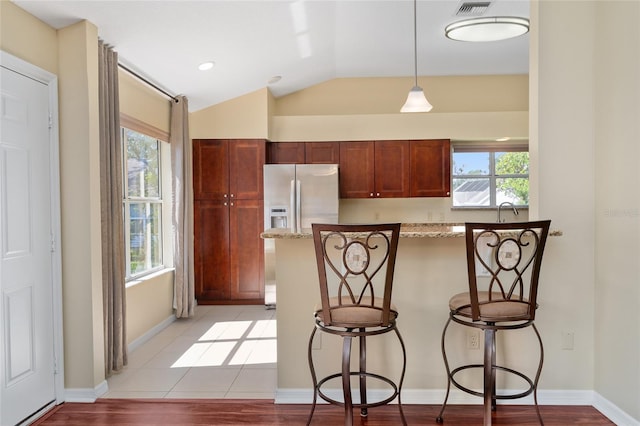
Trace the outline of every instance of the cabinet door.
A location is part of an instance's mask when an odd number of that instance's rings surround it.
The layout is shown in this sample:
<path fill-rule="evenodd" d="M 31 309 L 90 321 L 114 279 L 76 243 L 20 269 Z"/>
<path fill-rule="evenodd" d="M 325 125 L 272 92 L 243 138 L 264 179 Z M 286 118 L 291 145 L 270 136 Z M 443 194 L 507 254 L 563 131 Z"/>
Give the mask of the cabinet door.
<path fill-rule="evenodd" d="M 339 182 L 341 198 L 372 198 L 374 195 L 374 145 L 373 141 L 365 141 L 363 142 L 340 142 L 340 175 Z"/>
<path fill-rule="evenodd" d="M 198 301 L 202 302 L 218 300 L 226 300 L 230 298 L 230 285 L 229 262 L 230 257 L 229 234 L 229 202 L 222 200 L 195 201 L 194 206 L 194 252 L 195 294 Z"/>
<path fill-rule="evenodd" d="M 450 176 L 451 161 L 450 140 L 416 140 L 411 142 L 411 197 L 446 197 L 450 196 L 451 177 Z"/>
<path fill-rule="evenodd" d="M 261 200 L 263 197 L 263 167 L 265 163 L 265 140 L 231 140 L 229 143 L 229 181 L 230 199 L 257 199 Z"/>
<path fill-rule="evenodd" d="M 301 142 L 270 142 L 268 145 L 268 164 L 303 164 L 305 161 L 305 143 Z"/>
<path fill-rule="evenodd" d="M 410 196 L 410 149 L 409 141 L 375 141 L 375 196 L 383 198 L 397 198 Z"/>
<path fill-rule="evenodd" d="M 339 164 L 340 155 L 340 147 L 339 142 L 307 142 L 305 145 L 305 162 L 308 164 Z"/>
<path fill-rule="evenodd" d="M 260 234 L 263 230 L 263 202 L 259 200 L 236 200 L 231 202 L 230 211 L 230 237 L 231 255 L 230 260 L 231 282 L 231 300 L 246 300 L 251 299 L 264 304 L 264 246 Z"/>
<path fill-rule="evenodd" d="M 195 139 L 193 142 L 193 187 L 195 200 L 216 199 L 222 199 L 228 196 L 229 187 L 228 142 L 225 140 L 209 140 Z"/>

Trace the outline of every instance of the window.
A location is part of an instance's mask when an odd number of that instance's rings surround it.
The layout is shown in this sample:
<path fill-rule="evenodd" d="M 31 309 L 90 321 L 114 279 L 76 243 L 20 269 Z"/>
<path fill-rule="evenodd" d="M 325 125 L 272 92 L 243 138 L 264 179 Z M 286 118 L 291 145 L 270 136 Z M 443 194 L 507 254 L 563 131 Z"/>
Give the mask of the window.
<path fill-rule="evenodd" d="M 162 214 L 163 208 L 161 164 L 161 140 L 130 129 L 122 127 L 124 203 L 124 224 L 127 280 L 163 268 Z"/>
<path fill-rule="evenodd" d="M 453 202 L 453 207 L 496 207 L 505 202 L 510 202 L 517 206 L 528 206 L 529 200 L 529 154 L 526 146 L 511 145 L 507 146 L 471 145 L 472 144 L 458 145 L 454 144 L 453 153 L 453 168 L 452 172 Z"/>

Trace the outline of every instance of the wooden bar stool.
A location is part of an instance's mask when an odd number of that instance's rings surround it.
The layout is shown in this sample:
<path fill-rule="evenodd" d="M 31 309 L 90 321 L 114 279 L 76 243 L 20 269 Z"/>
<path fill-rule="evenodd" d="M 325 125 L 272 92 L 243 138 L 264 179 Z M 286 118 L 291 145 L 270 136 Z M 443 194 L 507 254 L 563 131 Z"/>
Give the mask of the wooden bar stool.
<path fill-rule="evenodd" d="M 353 425 L 353 408 L 360 409 L 361 416 L 367 416 L 369 408 L 386 404 L 397 398 L 402 424 L 406 425 L 400 397 L 406 366 L 406 353 L 404 343 L 395 323 L 399 313 L 391 301 L 394 269 L 400 229 L 400 223 L 390 224 L 360 225 L 312 224 L 320 287 L 320 303 L 314 311 L 315 324 L 308 343 L 308 358 L 314 389 L 313 403 L 307 424 L 311 423 L 318 396 L 329 403 L 344 407 L 345 425 Z M 395 332 L 401 346 L 403 359 L 400 376 L 397 382 L 389 378 L 367 370 L 367 356 L 376 356 L 377 352 L 367 353 L 367 338 L 384 334 Z M 342 337 L 341 371 L 317 379 L 313 360 L 313 340 L 317 331 Z M 367 390 L 367 381 L 378 381 L 389 390 L 390 395 L 371 402 Z M 334 379 L 342 381 L 342 400 L 330 397 L 322 390 L 323 385 Z M 351 347 L 353 337 L 359 340 L 359 369 L 351 372 Z M 357 377 L 360 397 L 359 402 L 353 402 L 351 377 Z"/>
<path fill-rule="evenodd" d="M 518 223 L 466 223 L 466 247 L 469 284 L 469 291 L 454 295 L 449 302 L 450 313 L 442 334 L 442 352 L 448 379 L 445 400 L 436 421 L 442 423 L 451 384 L 464 392 L 484 398 L 484 426 L 491 425 L 492 413 L 496 408 L 496 400 L 521 398 L 533 393 L 535 406 L 540 424 L 544 424 L 537 403 L 537 387 L 543 363 L 543 343 L 534 322 L 537 306 L 538 283 L 542 258 L 550 224 L 549 220 Z M 533 379 L 519 371 L 496 364 L 496 335 L 498 331 L 521 329 L 531 326 L 539 342 L 540 356 L 537 371 Z M 484 363 L 463 365 L 451 370 L 446 354 L 445 345 L 446 333 L 451 321 L 469 327 L 480 329 L 484 334 Z M 527 385 L 527 389 L 521 392 L 506 394 L 496 394 L 496 370 L 520 377 Z M 478 392 L 462 384 L 455 378 L 458 372 L 477 368 L 483 370 L 484 391 Z"/>

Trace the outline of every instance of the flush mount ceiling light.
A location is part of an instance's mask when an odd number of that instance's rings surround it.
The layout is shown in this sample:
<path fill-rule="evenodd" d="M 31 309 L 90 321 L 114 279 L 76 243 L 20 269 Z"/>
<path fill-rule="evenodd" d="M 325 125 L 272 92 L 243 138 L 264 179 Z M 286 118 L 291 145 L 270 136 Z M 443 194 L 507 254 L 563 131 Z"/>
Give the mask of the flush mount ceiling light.
<path fill-rule="evenodd" d="M 416 0 L 414 0 L 414 74 L 415 78 L 413 87 L 409 93 L 406 101 L 401 109 L 401 113 L 414 112 L 428 112 L 432 109 L 432 105 L 428 101 L 425 96 L 422 88 L 418 86 L 417 81 L 417 33 L 416 10 Z"/>
<path fill-rule="evenodd" d="M 515 17 L 482 17 L 463 20 L 452 23 L 445 28 L 445 34 L 449 39 L 460 41 L 480 42 L 504 40 L 526 34 L 529 30 L 529 20 L 525 18 Z"/>

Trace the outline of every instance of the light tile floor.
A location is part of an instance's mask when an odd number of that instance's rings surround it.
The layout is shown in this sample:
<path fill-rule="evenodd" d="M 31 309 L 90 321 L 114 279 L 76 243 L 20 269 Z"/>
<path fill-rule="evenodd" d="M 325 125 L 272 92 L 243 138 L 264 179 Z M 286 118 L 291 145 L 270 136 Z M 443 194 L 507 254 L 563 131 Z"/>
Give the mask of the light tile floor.
<path fill-rule="evenodd" d="M 276 311 L 261 305 L 245 306 L 216 305 L 212 306 L 197 306 L 195 317 L 188 319 L 178 319 L 166 328 L 129 354 L 129 362 L 124 371 L 109 378 L 108 383 L 109 390 L 103 398 L 210 398 L 273 399 L 275 395 L 277 374 L 276 363 L 277 358 L 276 339 Z"/>

